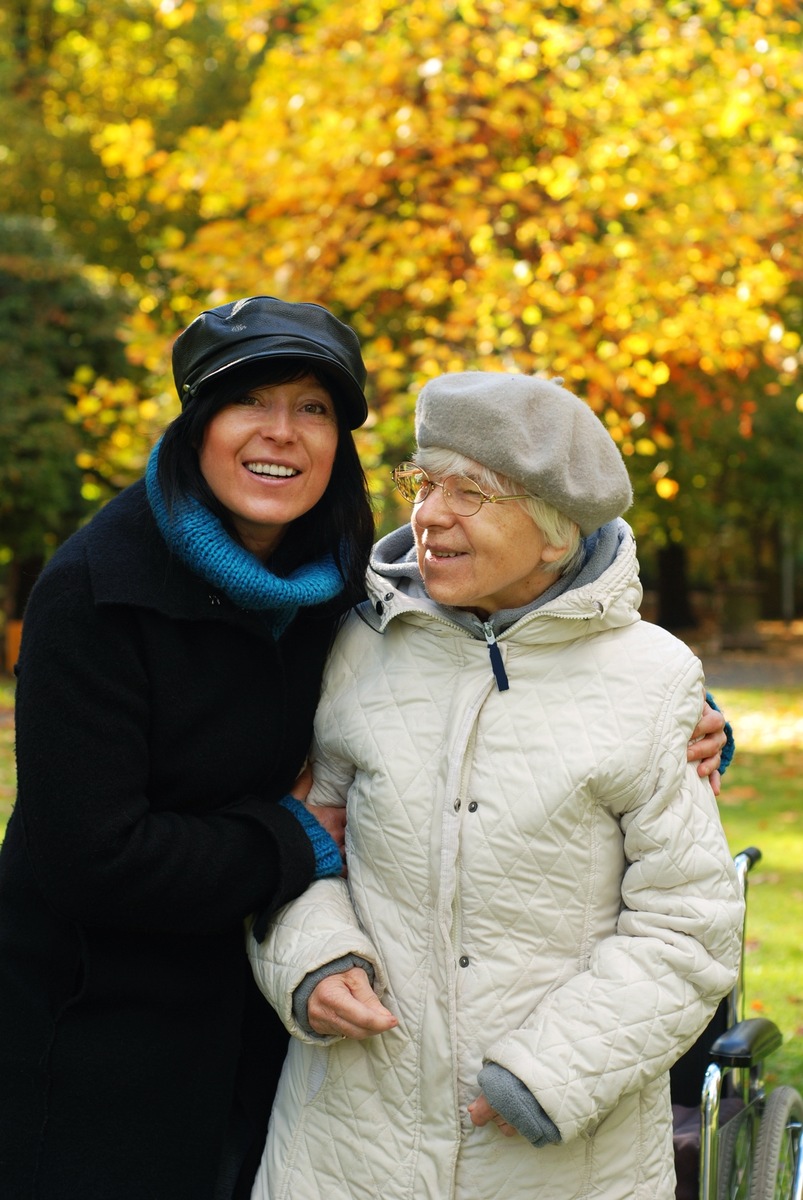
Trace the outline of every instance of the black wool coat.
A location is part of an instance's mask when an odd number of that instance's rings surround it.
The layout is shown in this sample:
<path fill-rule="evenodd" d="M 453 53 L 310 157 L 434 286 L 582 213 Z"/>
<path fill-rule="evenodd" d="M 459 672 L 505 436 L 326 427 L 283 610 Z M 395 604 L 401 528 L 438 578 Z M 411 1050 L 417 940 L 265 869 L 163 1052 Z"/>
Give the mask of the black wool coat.
<path fill-rule="evenodd" d="M 243 920 L 252 910 L 276 908 L 305 889 L 315 873 L 312 846 L 297 821 L 275 802 L 289 790 L 305 756 L 335 617 L 304 610 L 276 643 L 261 616 L 243 612 L 171 557 L 154 524 L 141 481 L 121 494 L 58 551 L 35 587 L 25 618 L 17 694 L 18 799 L 0 856 L 0 1191 L 12 1200 L 217 1200 L 216 1182 L 225 1140 L 233 1135 L 259 1159 L 272 1097 L 286 1046 L 286 1033 L 252 981 L 245 954 Z"/>

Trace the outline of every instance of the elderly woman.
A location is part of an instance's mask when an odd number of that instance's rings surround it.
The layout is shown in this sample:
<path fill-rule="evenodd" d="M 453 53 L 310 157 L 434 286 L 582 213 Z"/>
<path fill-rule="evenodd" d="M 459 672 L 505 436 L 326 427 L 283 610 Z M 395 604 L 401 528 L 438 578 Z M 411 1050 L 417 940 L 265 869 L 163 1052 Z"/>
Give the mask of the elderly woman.
<path fill-rule="evenodd" d="M 524 375 L 471 372 L 440 377 L 424 386 L 416 410 L 418 452 L 393 475 L 413 507 L 412 523 L 378 543 L 368 576 L 370 601 L 348 619 L 330 658 L 315 727 L 314 802 L 347 806 L 348 879 L 323 879 L 278 913 L 264 941 L 249 940 L 257 979 L 293 1037 L 253 1195 L 261 1200 L 465 1200 L 671 1199 L 674 1195 L 668 1068 L 699 1034 L 736 974 L 743 904 L 711 789 L 686 761 L 686 746 L 704 703 L 701 665 L 683 643 L 639 619 L 640 586 L 632 532 L 620 518 L 632 496 L 619 451 L 590 408 L 557 384 Z"/>

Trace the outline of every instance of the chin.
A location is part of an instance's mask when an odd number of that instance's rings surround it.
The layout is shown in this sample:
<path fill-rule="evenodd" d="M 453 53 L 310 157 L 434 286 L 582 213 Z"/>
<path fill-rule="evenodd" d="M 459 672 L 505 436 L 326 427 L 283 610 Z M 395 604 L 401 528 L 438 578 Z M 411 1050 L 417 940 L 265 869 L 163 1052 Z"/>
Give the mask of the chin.
<path fill-rule="evenodd" d="M 448 607 L 461 608 L 471 607 L 473 599 L 464 597 L 463 595 L 450 593 L 437 588 L 431 589 L 427 586 L 427 591 L 431 599 L 437 603 Z"/>

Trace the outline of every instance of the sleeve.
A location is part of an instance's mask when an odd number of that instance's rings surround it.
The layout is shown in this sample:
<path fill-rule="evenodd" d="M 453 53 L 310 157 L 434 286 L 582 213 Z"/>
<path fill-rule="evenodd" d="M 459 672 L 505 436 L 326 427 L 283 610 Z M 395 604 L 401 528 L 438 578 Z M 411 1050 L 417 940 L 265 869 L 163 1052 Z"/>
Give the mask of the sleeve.
<path fill-rule="evenodd" d="M 62 916 L 92 927 L 148 932 L 218 933 L 241 921 L 256 908 L 279 907 L 311 882 L 316 866 L 312 845 L 293 813 L 259 795 L 243 795 L 225 807 L 204 813 L 160 810 L 150 799 L 149 688 L 134 613 L 122 606 L 94 606 L 84 562 L 72 560 L 40 579 L 26 611 L 17 693 L 18 816 L 31 869 L 49 905 Z"/>
<path fill-rule="evenodd" d="M 323 1039 L 300 1024 L 294 1009 L 294 996 L 311 973 L 320 971 L 322 976 L 332 971 L 322 969 L 350 957 L 361 959 L 373 970 L 373 987 L 380 997 L 387 987 L 387 978 L 372 942 L 358 924 L 345 879 L 324 879 L 314 883 L 304 894 L 276 913 L 264 939 L 259 943 L 250 933 L 247 938 L 248 953 L 256 982 L 290 1033 L 304 1041 L 328 1044 L 338 1038 Z"/>
<path fill-rule="evenodd" d="M 359 924 L 345 878 L 316 881 L 305 893 L 277 912 L 260 941 L 250 931 L 247 937 L 248 952 L 256 982 L 291 1034 L 302 1040 L 327 1043 L 338 1039 L 323 1039 L 309 1030 L 298 1017 L 303 1015 L 295 1001 L 303 993 L 309 976 L 331 974 L 338 962 L 358 958 L 366 968 L 375 991 L 381 998 L 387 986 L 387 978 L 376 948 Z M 307 799 L 313 804 L 338 806 L 345 805 L 354 770 L 353 765 L 338 756 L 329 745 L 321 742 L 318 723 L 310 757 L 314 781 Z M 348 825 L 345 844 L 348 852 Z"/>
<path fill-rule="evenodd" d="M 293 997 L 293 1013 L 296 1021 L 305 1032 L 317 1036 L 309 1023 L 308 1008 L 310 997 L 319 983 L 331 975 L 344 973 L 357 966 L 365 971 L 372 986 L 374 982 L 373 966 L 366 960 L 350 954 L 333 961 L 310 973 L 296 990 Z"/>
<path fill-rule="evenodd" d="M 517 1077 L 495 1063 L 489 1062 L 479 1071 L 478 1082 L 487 1100 L 500 1116 L 538 1148 L 559 1143 L 561 1139 L 559 1131 L 532 1094 Z"/>
<path fill-rule="evenodd" d="M 719 1001 L 734 984 L 738 971 L 744 910 L 741 891 L 710 786 L 685 761 L 685 748 L 699 702 L 697 663 L 683 682 L 681 704 L 669 702 L 655 736 L 650 788 L 612 806 L 623 830 L 626 867 L 622 884 L 622 908 L 615 933 L 593 946 L 586 968 L 555 987 L 521 1026 L 486 1048 L 482 1061 L 496 1063 L 518 1077 L 557 1126 L 564 1142 L 592 1132 L 624 1095 L 637 1091 L 666 1070 L 695 1041 Z"/>

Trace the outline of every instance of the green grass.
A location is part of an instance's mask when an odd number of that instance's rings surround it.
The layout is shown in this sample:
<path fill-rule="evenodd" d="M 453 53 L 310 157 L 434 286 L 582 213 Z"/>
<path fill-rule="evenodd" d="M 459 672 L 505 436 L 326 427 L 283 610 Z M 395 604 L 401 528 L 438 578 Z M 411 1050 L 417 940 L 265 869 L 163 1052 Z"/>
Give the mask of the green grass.
<path fill-rule="evenodd" d="M 717 688 L 717 701 L 726 711 L 736 731 L 737 756 L 725 780 L 719 802 L 723 821 L 733 853 L 753 844 L 761 848 L 763 859 L 750 875 L 746 952 L 746 1016 L 768 1015 L 783 1031 L 785 1043 L 768 1065 L 767 1082 L 771 1085 L 790 1084 L 803 1092 L 803 695 L 788 688 L 770 691 L 733 691 Z M 14 794 L 13 733 L 12 721 L 13 681 L 0 676 L 0 837 L 10 812 Z"/>
<path fill-rule="evenodd" d="M 791 689 L 768 691 L 730 691 L 718 688 L 715 695 L 734 726 L 738 755 L 724 781 L 719 804 L 729 843 L 734 852 L 755 844 L 762 852 L 763 858 L 750 874 L 745 967 L 746 1016 L 769 1016 L 783 1032 L 786 1043 L 768 1064 L 767 1081 L 769 1085 L 790 1084 L 803 1092 L 803 695 Z"/>

